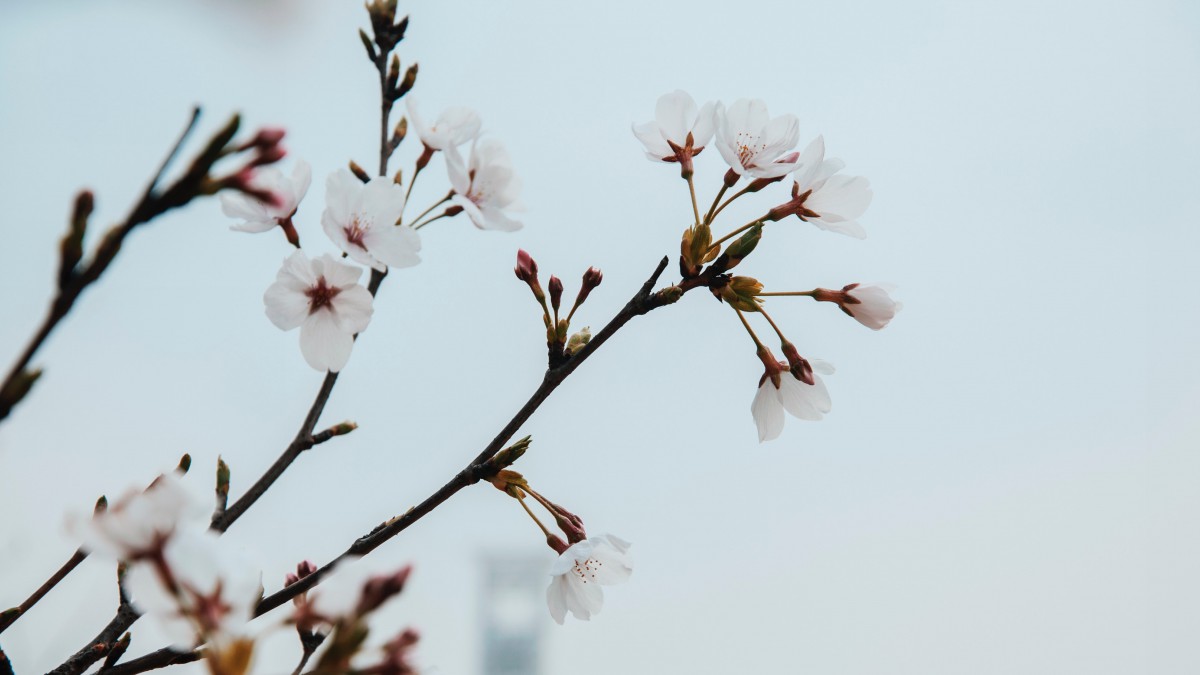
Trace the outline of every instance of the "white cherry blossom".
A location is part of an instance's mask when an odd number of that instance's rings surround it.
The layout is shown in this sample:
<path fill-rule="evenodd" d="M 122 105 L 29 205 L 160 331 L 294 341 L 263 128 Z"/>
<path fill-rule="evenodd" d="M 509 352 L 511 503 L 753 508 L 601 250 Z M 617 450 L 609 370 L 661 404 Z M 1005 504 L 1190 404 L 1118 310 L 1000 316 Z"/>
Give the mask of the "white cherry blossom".
<path fill-rule="evenodd" d="M 457 146 L 476 139 L 480 133 L 481 119 L 474 110 L 463 107 L 451 107 L 444 110 L 430 126 L 418 112 L 416 99 L 410 94 L 405 99 L 409 119 L 419 138 L 425 146 L 435 151 Z"/>
<path fill-rule="evenodd" d="M 777 220 L 788 215 L 794 215 L 823 229 L 862 239 L 866 237 L 865 229 L 857 221 L 870 204 L 872 196 L 868 179 L 860 176 L 851 176 L 836 174 L 845 166 L 841 160 L 825 157 L 825 149 L 822 136 L 817 136 L 801 154 L 798 163 L 802 168 L 797 171 L 792 191 L 792 201 L 771 210 L 771 220 Z"/>
<path fill-rule="evenodd" d="M 273 193 L 279 202 L 273 205 L 243 193 L 226 191 L 219 194 L 222 210 L 226 216 L 241 219 L 240 223 L 231 226 L 231 230 L 253 233 L 259 233 L 269 231 L 294 215 L 311 182 L 311 167 L 307 162 L 300 160 L 295 163 L 291 177 L 285 177 L 279 169 L 272 167 L 256 170 L 251 182 L 256 189 Z"/>
<path fill-rule="evenodd" d="M 884 283 L 871 283 L 867 284 L 851 284 L 842 290 L 857 303 L 840 303 L 841 309 L 863 325 L 874 330 L 879 330 L 886 327 L 903 305 L 890 297 L 889 292 L 895 289 L 895 285 Z"/>
<path fill-rule="evenodd" d="M 476 227 L 486 230 L 513 231 L 522 228 L 522 223 L 509 217 L 505 211 L 519 210 L 520 206 L 518 199 L 521 188 L 521 181 L 514 171 L 509 154 L 501 142 L 493 139 L 485 139 L 473 144 L 468 164 L 464 164 L 461 155 L 452 148 L 446 150 L 447 165 L 450 181 L 454 191 L 452 201 L 466 212 Z"/>
<path fill-rule="evenodd" d="M 322 216 L 322 225 L 327 235 L 355 261 L 383 272 L 388 266 L 400 268 L 416 265 L 421 261 L 418 252 L 421 247 L 419 235 L 408 225 L 397 226 L 405 204 L 405 190 L 387 177 L 377 177 L 364 184 L 345 168 L 328 176 L 326 187 L 326 208 Z"/>
<path fill-rule="evenodd" d="M 123 578 L 123 585 L 135 608 L 156 624 L 176 649 L 188 650 L 204 640 L 217 648 L 247 634 L 247 624 L 253 617 L 254 609 L 262 593 L 261 575 L 257 567 L 210 529 L 182 530 L 166 543 L 159 558 L 140 560 L 130 565 Z"/>
<path fill-rule="evenodd" d="M 640 124 L 634 124 L 632 128 L 634 134 L 645 147 L 647 158 L 652 161 L 673 162 L 680 161 L 679 153 L 686 148 L 691 148 L 691 155 L 696 155 L 709 143 L 715 131 L 716 124 L 717 104 L 711 101 L 698 109 L 693 98 L 681 89 L 659 97 L 657 101 L 654 120 Z"/>
<path fill-rule="evenodd" d="M 105 510 L 88 516 L 77 515 L 68 518 L 67 530 L 80 539 L 84 550 L 119 560 L 135 560 L 155 553 L 180 530 L 207 528 L 215 502 L 198 494 L 191 486 L 184 483 L 175 471 L 161 475 L 149 488 L 131 490 Z"/>
<path fill-rule="evenodd" d="M 799 165 L 794 156 L 786 157 L 799 140 L 798 118 L 790 114 L 770 118 L 766 104 L 758 99 L 738 99 L 726 110 L 722 107 L 717 108 L 716 147 L 735 173 L 756 178 L 778 178 L 796 169 Z"/>
<path fill-rule="evenodd" d="M 632 573 L 632 562 L 627 552 L 631 544 L 606 533 L 573 544 L 562 553 L 551 568 L 552 580 L 547 590 L 547 601 L 551 615 L 557 623 L 563 624 L 568 610 L 579 620 L 588 620 L 603 607 L 603 595 L 600 585 L 610 585 L 626 581 Z"/>
<path fill-rule="evenodd" d="M 367 328 L 373 311 L 371 294 L 358 281 L 362 273 L 361 269 L 341 262 L 328 254 L 311 260 L 301 251 L 297 251 L 284 261 L 275 281 L 265 292 L 264 301 L 267 317 L 279 328 L 286 331 L 299 327 L 301 352 L 309 365 L 318 370 L 340 371 L 348 360 L 353 344 L 353 336 Z"/>
<path fill-rule="evenodd" d="M 822 419 L 823 415 L 831 410 L 831 400 L 824 382 L 816 373 L 831 374 L 835 371 L 830 363 L 817 359 L 811 359 L 814 383 L 810 385 L 798 379 L 788 372 L 786 363 L 780 364 L 784 371 L 779 374 L 780 385 L 776 386 L 770 376 L 764 375 L 752 403 L 751 412 L 757 427 L 760 442 L 776 439 L 781 433 L 784 425 L 784 411 L 800 419 L 814 421 Z"/>

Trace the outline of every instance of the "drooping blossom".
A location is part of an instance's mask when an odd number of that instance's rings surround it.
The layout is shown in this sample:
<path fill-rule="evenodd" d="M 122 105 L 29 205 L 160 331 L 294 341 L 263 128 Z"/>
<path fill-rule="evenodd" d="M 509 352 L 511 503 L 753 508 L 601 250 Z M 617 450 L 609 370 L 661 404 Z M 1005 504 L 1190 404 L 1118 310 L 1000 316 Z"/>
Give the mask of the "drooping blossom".
<path fill-rule="evenodd" d="M 518 199 L 521 188 L 521 181 L 514 171 L 509 154 L 501 142 L 493 139 L 485 139 L 473 144 L 468 163 L 464 164 L 460 154 L 452 148 L 446 151 L 447 165 L 450 181 L 454 191 L 452 201 L 465 211 L 475 226 L 485 230 L 514 231 L 522 227 L 522 223 L 512 218 L 505 212 L 521 208 Z"/>
<path fill-rule="evenodd" d="M 105 510 L 88 516 L 75 516 L 68 518 L 67 529 L 81 540 L 81 545 L 84 550 L 118 560 L 131 561 L 155 554 L 179 531 L 207 528 L 215 502 L 200 495 L 182 481 L 176 472 L 162 474 L 149 488 L 131 490 Z"/>
<path fill-rule="evenodd" d="M 295 163 L 291 177 L 285 177 L 279 169 L 273 167 L 256 170 L 250 182 L 255 189 L 275 196 L 276 202 L 272 204 L 243 193 L 222 192 L 219 196 L 223 213 L 227 216 L 243 220 L 231 226 L 232 230 L 253 233 L 265 232 L 283 224 L 294 215 L 299 204 L 306 194 L 311 182 L 311 167 L 307 162 L 300 160 Z"/>
<path fill-rule="evenodd" d="M 327 235 L 354 260 L 382 272 L 389 266 L 399 268 L 412 266 L 421 262 L 418 253 L 421 247 L 419 235 L 408 225 L 397 226 L 405 204 L 405 190 L 387 177 L 377 177 L 364 184 L 348 170 L 342 169 L 328 176 L 326 188 L 326 208 L 322 215 L 322 225 Z"/>
<path fill-rule="evenodd" d="M 751 411 L 757 427 L 760 442 L 776 439 L 781 433 L 784 425 L 784 411 L 799 419 L 816 421 L 822 419 L 823 415 L 831 410 L 831 400 L 823 380 L 815 374 L 810 374 L 814 384 L 808 384 L 789 372 L 787 362 L 779 362 L 780 370 L 763 375 L 752 404 Z M 813 358 L 810 362 L 813 371 L 828 375 L 834 372 L 833 366 L 827 362 Z"/>
<path fill-rule="evenodd" d="M 717 104 L 711 101 L 698 109 L 693 98 L 681 89 L 659 97 L 657 101 L 654 120 L 632 126 L 633 133 L 645 147 L 647 158 L 652 161 L 677 162 L 685 165 L 685 170 L 690 169 L 691 158 L 699 154 L 710 141 L 715 131 L 717 116 Z"/>
<path fill-rule="evenodd" d="M 630 543 L 611 535 L 604 534 L 579 541 L 567 548 L 553 564 L 550 572 L 553 578 L 547 590 L 547 600 L 550 612 L 556 623 L 563 624 L 567 610 L 571 612 L 578 620 L 589 620 L 592 614 L 599 612 L 603 604 L 603 593 L 600 586 L 625 582 L 632 574 L 632 561 L 628 554 Z"/>
<path fill-rule="evenodd" d="M 419 114 L 415 98 L 410 95 L 405 98 L 408 114 L 408 118 L 422 143 L 429 149 L 436 151 L 461 145 L 478 137 L 481 126 L 481 119 L 474 110 L 463 107 L 452 107 L 445 109 L 431 125 Z"/>
<path fill-rule="evenodd" d="M 284 261 L 275 281 L 263 294 L 267 317 L 279 328 L 286 331 L 299 327 L 301 352 L 309 365 L 318 370 L 337 372 L 344 367 L 351 353 L 354 335 L 364 330 L 369 323 L 373 311 L 371 294 L 358 281 L 362 273 L 361 269 L 341 262 L 328 254 L 311 260 L 301 251 L 296 251 Z"/>
<path fill-rule="evenodd" d="M 862 239 L 866 237 L 865 229 L 857 221 L 869 205 L 873 194 L 867 178 L 859 176 L 850 176 L 837 174 L 845 164 L 840 160 L 826 157 L 823 137 L 819 136 L 806 147 L 798 161 L 802 168 L 797 171 L 790 201 L 774 208 L 768 213 L 768 220 L 779 220 L 792 214 L 823 229 Z"/>
<path fill-rule="evenodd" d="M 842 310 L 863 325 L 874 330 L 885 328 L 903 305 L 890 297 L 889 292 L 895 289 L 895 285 L 884 283 L 870 283 L 868 284 L 850 284 L 842 289 L 849 300 L 838 303 Z"/>
<path fill-rule="evenodd" d="M 798 168 L 797 155 L 789 153 L 799 140 L 798 118 L 788 113 L 771 119 L 765 103 L 758 99 L 738 99 L 726 111 L 722 106 L 718 108 L 715 144 L 722 156 L 734 172 L 740 175 L 767 179 L 780 177 Z"/>
<path fill-rule="evenodd" d="M 135 608 L 157 624 L 176 649 L 187 650 L 202 642 L 208 642 L 211 649 L 233 649 L 238 641 L 248 636 L 248 623 L 253 617 L 255 607 L 262 593 L 261 575 L 257 567 L 211 530 L 195 528 L 180 531 L 167 542 L 159 556 L 139 560 L 129 566 L 123 578 L 123 586 Z"/>

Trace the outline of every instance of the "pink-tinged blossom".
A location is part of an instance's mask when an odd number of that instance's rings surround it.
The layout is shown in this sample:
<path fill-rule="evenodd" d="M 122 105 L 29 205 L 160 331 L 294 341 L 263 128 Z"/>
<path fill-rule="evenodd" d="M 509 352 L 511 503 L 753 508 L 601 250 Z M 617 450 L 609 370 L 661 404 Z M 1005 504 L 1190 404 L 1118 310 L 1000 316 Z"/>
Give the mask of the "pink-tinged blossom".
<path fill-rule="evenodd" d="M 751 412 L 757 427 L 760 442 L 776 439 L 781 433 L 784 425 L 784 411 L 799 419 L 815 421 L 822 419 L 823 415 L 831 410 L 831 402 L 828 390 L 820 376 L 812 373 L 813 384 L 807 384 L 789 373 L 787 362 L 780 362 L 780 370 L 772 374 L 764 374 L 752 403 Z M 810 360 L 813 371 L 828 375 L 834 372 L 833 365 L 818 359 Z"/>
<path fill-rule="evenodd" d="M 791 200 L 771 210 L 768 215 L 769 220 L 779 220 L 789 215 L 794 215 L 823 229 L 862 239 L 866 237 L 865 229 L 856 221 L 870 204 L 872 196 L 868 179 L 860 176 L 851 176 L 836 174 L 845 166 L 841 160 L 825 157 L 824 139 L 818 135 L 803 151 L 798 162 L 801 166 L 795 175 Z"/>
<path fill-rule="evenodd" d="M 711 101 L 698 109 L 692 97 L 681 89 L 659 97 L 657 101 L 654 120 L 640 124 L 634 124 L 632 128 L 634 134 L 645 147 L 647 158 L 652 161 L 673 162 L 685 162 L 702 151 L 709 143 L 715 131 L 716 124 L 717 104 Z"/>
<path fill-rule="evenodd" d="M 553 578 L 547 590 L 547 600 L 550 613 L 557 623 L 564 624 L 566 612 L 570 611 L 578 620 L 589 620 L 592 614 L 599 612 L 603 604 L 603 593 L 600 586 L 621 583 L 627 580 L 632 572 L 632 561 L 628 554 L 630 544 L 614 536 L 605 534 L 579 541 L 567 548 L 553 564 L 550 572 Z"/>
<path fill-rule="evenodd" d="M 158 626 L 176 649 L 187 650 L 204 641 L 216 649 L 248 634 L 247 624 L 253 617 L 255 607 L 262 593 L 261 576 L 257 567 L 209 529 L 189 529 L 178 533 L 163 547 L 161 556 L 137 561 L 129 566 L 123 578 L 123 586 L 135 608 Z"/>
<path fill-rule="evenodd" d="M 758 99 L 739 99 L 726 110 L 722 106 L 718 108 L 715 144 L 724 159 L 737 174 L 757 178 L 778 178 L 796 169 L 799 165 L 794 154 L 788 155 L 799 139 L 798 119 L 789 113 L 772 119 L 765 103 Z"/>
<path fill-rule="evenodd" d="M 841 309 L 863 325 L 874 330 L 879 330 L 886 327 L 903 305 L 891 298 L 888 292 L 894 290 L 895 285 L 884 283 L 872 283 L 868 284 L 852 284 L 843 288 L 844 293 L 850 301 L 839 302 Z"/>
<path fill-rule="evenodd" d="M 67 529 L 80 540 L 84 550 L 118 560 L 134 560 L 155 554 L 179 531 L 206 528 L 215 504 L 214 499 L 202 497 L 174 472 L 161 475 L 148 489 L 132 489 L 105 510 L 88 516 L 79 515 L 68 518 Z"/>
<path fill-rule="evenodd" d="M 240 223 L 231 226 L 232 230 L 244 232 L 259 233 L 268 231 L 290 219 L 295 213 L 311 183 L 311 167 L 307 162 L 300 160 L 295 163 L 291 177 L 285 177 L 281 171 L 274 167 L 255 170 L 249 182 L 254 191 L 275 195 L 276 203 L 269 203 L 243 193 L 222 192 L 219 196 L 223 213 L 232 218 L 242 219 Z"/>
<path fill-rule="evenodd" d="M 409 120 L 422 143 L 427 147 L 436 151 L 458 146 L 478 138 L 481 126 L 481 119 L 475 111 L 464 107 L 453 107 L 445 109 L 432 124 L 427 124 L 425 119 L 419 113 L 415 98 L 411 94 L 405 98 Z"/>
<path fill-rule="evenodd" d="M 302 353 L 308 364 L 317 370 L 339 372 L 349 359 L 355 335 L 367 328 L 373 311 L 371 294 L 358 281 L 362 273 L 361 269 L 341 262 L 328 254 L 311 260 L 301 251 L 296 251 L 284 261 L 275 281 L 264 293 L 266 315 L 276 326 L 285 331 L 300 327 L 300 344 Z"/>
<path fill-rule="evenodd" d="M 454 194 L 451 200 L 465 211 L 475 226 L 485 230 L 514 231 L 522 228 L 522 223 L 511 218 L 506 212 L 521 209 L 518 199 L 521 188 L 521 181 L 514 171 L 509 154 L 501 142 L 493 139 L 485 139 L 473 144 L 468 164 L 464 164 L 460 154 L 452 148 L 446 151 L 447 167 Z"/>
<path fill-rule="evenodd" d="M 412 266 L 421 262 L 418 253 L 421 247 L 419 235 L 410 226 L 397 226 L 405 205 L 405 190 L 387 177 L 377 177 L 364 184 L 345 168 L 328 176 L 326 188 L 326 208 L 322 215 L 322 226 L 333 242 L 354 260 L 382 272 L 389 266 L 399 268 Z"/>

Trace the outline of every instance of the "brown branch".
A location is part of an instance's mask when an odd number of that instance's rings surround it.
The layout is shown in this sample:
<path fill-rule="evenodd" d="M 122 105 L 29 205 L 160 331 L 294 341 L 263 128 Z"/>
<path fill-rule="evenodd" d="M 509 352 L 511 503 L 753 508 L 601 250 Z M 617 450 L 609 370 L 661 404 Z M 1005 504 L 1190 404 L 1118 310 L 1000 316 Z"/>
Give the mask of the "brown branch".
<path fill-rule="evenodd" d="M 69 574 L 88 556 L 82 549 L 77 549 L 67 562 L 21 604 L 0 614 L 0 634 L 27 612 L 43 597 Z"/>
<path fill-rule="evenodd" d="M 196 188 L 217 157 L 213 157 L 197 176 L 195 162 L 192 169 L 161 194 L 156 194 L 155 189 L 167 166 L 178 152 L 198 120 L 200 109 L 195 107 L 184 130 L 151 180 L 141 198 L 125 221 L 108 232 L 90 263 L 78 275 L 71 269 L 62 270 L 62 282 L 45 318 L 0 385 L 0 422 L 6 418 L 15 404 L 22 398 L 37 375 L 26 370 L 35 355 L 58 324 L 68 313 L 84 289 L 100 277 L 119 252 L 122 242 L 135 228 L 169 210 L 186 204 L 198 195 Z M 235 123 L 229 137 L 237 130 Z"/>

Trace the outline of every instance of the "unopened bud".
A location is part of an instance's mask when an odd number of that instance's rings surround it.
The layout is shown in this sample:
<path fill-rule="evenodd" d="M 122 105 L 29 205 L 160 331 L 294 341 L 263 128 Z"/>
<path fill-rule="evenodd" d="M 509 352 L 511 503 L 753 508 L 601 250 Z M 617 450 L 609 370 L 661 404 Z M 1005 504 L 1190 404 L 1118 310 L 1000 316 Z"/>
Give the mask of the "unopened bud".
<path fill-rule="evenodd" d="M 361 181 L 365 183 L 370 182 L 371 177 L 360 165 L 353 161 L 350 161 L 348 166 L 350 171 Z"/>
<path fill-rule="evenodd" d="M 594 267 L 589 267 L 583 274 L 581 288 L 574 303 L 576 307 L 582 305 L 589 295 L 592 290 L 600 285 L 603 279 L 602 271 Z"/>
<path fill-rule="evenodd" d="M 398 98 L 404 96 L 414 86 L 418 71 L 418 64 L 414 64 L 408 68 L 394 95 Z"/>
<path fill-rule="evenodd" d="M 799 354 L 795 347 L 791 342 L 785 341 L 782 345 L 782 349 L 789 366 L 789 370 L 795 378 L 807 384 L 811 385 L 815 384 L 811 364 Z"/>
<path fill-rule="evenodd" d="M 190 455 L 186 453 L 181 456 L 177 467 L 182 474 L 186 474 L 189 470 L 192 462 Z"/>
<path fill-rule="evenodd" d="M 227 499 L 229 492 L 231 473 L 230 469 L 226 462 L 220 456 L 218 459 L 216 478 L 216 492 L 219 499 L 223 500 Z"/>
<path fill-rule="evenodd" d="M 761 239 L 762 233 L 762 223 L 757 223 L 728 247 L 714 266 L 718 268 L 718 272 L 724 272 L 736 266 L 755 249 Z"/>
<path fill-rule="evenodd" d="M 727 188 L 731 187 L 739 181 L 740 175 L 731 168 L 724 174 L 724 186 Z"/>
<path fill-rule="evenodd" d="M 561 280 L 557 277 L 553 275 L 549 278 L 548 286 L 550 299 L 552 308 L 556 311 L 559 309 L 564 288 Z"/>
<path fill-rule="evenodd" d="M 504 469 L 516 462 L 527 451 L 531 444 L 531 436 L 526 436 L 515 443 L 502 450 L 493 457 L 488 463 L 489 467 L 498 470 Z"/>
<path fill-rule="evenodd" d="M 272 128 L 268 127 L 259 130 L 251 141 L 249 146 L 266 148 L 278 145 L 286 135 L 286 130 L 282 128 Z"/>
<path fill-rule="evenodd" d="M 656 292 L 654 296 L 657 304 L 662 305 L 672 304 L 678 301 L 683 296 L 683 289 L 676 285 L 671 285 Z"/>
<path fill-rule="evenodd" d="M 726 283 L 717 288 L 711 289 L 715 296 L 720 300 L 741 311 L 755 312 L 759 311 L 760 300 L 756 297 L 762 290 L 762 284 L 752 277 L 734 276 Z"/>
<path fill-rule="evenodd" d="M 565 350 L 568 355 L 573 356 L 579 352 L 590 342 L 592 335 L 589 327 L 585 327 L 571 336 L 567 342 Z"/>
<path fill-rule="evenodd" d="M 98 499 L 95 504 L 94 509 L 94 514 L 98 514 L 102 513 L 106 511 L 108 507 L 108 502 L 106 496 L 102 495 Z"/>
<path fill-rule="evenodd" d="M 528 283 L 531 279 L 536 282 L 538 269 L 536 263 L 529 253 L 523 249 L 519 249 L 517 256 L 517 265 L 514 270 L 516 274 L 517 278 Z"/>
<path fill-rule="evenodd" d="M 358 425 L 352 421 L 345 421 L 329 428 L 332 436 L 339 436 L 349 434 L 358 428 Z"/>

